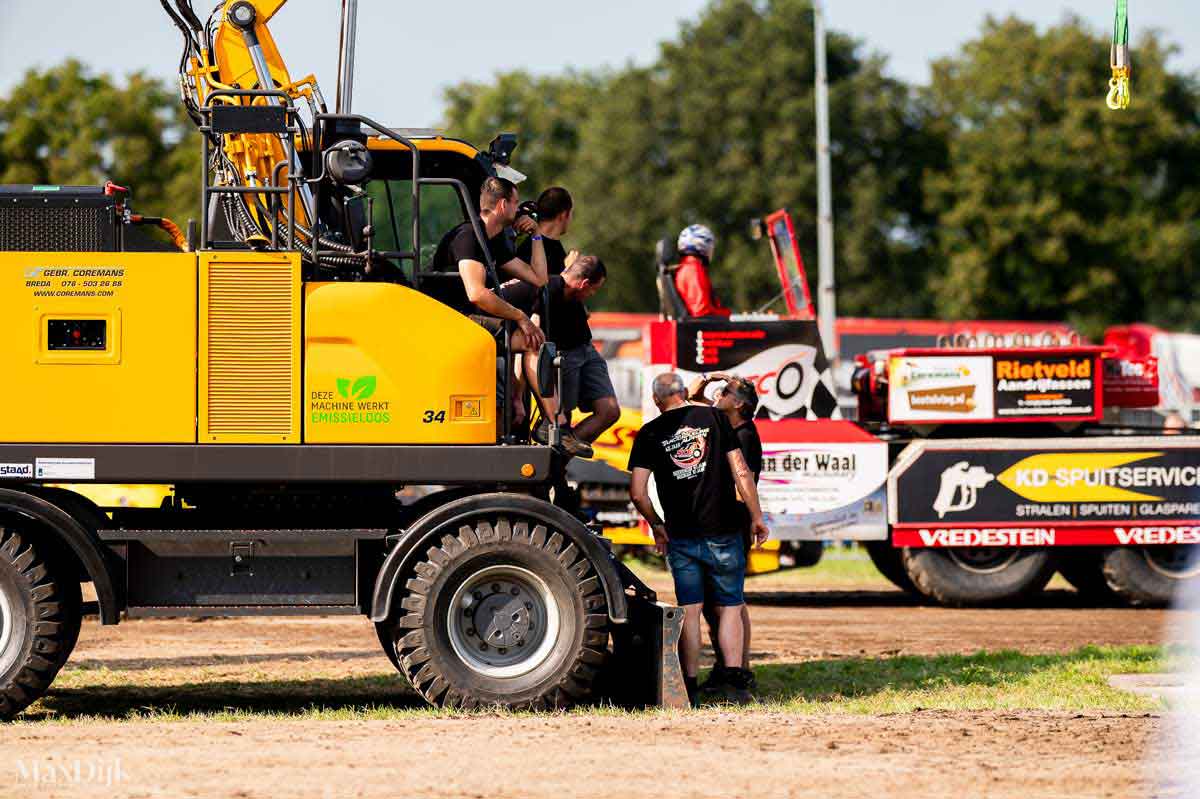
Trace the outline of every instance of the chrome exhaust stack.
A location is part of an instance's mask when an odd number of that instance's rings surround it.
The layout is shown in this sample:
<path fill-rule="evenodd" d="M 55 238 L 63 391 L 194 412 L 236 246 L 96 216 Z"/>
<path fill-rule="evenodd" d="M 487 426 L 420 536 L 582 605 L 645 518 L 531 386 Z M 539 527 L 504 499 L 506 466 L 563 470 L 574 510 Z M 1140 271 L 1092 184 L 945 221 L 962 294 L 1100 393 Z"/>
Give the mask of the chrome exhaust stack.
<path fill-rule="evenodd" d="M 335 109 L 337 114 L 351 114 L 357 29 L 357 0 L 342 0 L 342 11 L 339 42 L 338 73 Z"/>

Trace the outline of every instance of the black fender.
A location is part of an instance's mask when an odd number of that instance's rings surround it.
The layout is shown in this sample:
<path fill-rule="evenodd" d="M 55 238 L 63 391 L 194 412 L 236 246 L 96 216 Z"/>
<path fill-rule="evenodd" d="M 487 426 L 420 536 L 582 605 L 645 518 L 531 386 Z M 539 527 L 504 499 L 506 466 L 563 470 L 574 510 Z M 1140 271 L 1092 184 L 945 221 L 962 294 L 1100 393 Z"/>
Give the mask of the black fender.
<path fill-rule="evenodd" d="M 100 512 L 84 498 L 64 490 L 30 486 L 23 490 L 0 488 L 0 511 L 6 511 L 33 521 L 58 538 L 79 559 L 84 571 L 93 584 L 98 600 L 101 623 L 116 625 L 119 621 L 121 608 L 106 549 L 93 529 L 86 527 L 80 519 L 86 519 L 94 526 L 99 520 L 88 518 Z"/>
<path fill-rule="evenodd" d="M 628 603 L 623 584 L 610 550 L 576 518 L 552 504 L 525 494 L 492 493 L 472 496 L 451 501 L 428 512 L 405 530 L 400 539 L 389 552 L 376 578 L 371 602 L 370 619 L 376 623 L 388 620 L 399 605 L 398 594 L 416 562 L 433 544 L 449 531 L 456 531 L 461 521 L 489 513 L 515 512 L 539 521 L 559 532 L 589 558 L 601 580 L 608 605 L 610 619 L 615 624 L 624 624 L 628 618 Z"/>

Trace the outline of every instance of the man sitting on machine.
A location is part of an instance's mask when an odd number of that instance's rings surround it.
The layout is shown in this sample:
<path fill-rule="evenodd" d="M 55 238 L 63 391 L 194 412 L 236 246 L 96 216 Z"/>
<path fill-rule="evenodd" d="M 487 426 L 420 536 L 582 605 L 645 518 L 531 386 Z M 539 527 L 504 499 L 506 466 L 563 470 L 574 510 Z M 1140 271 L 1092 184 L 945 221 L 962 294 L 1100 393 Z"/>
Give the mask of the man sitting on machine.
<path fill-rule="evenodd" d="M 432 285 L 430 295 L 470 318 L 495 337 L 501 337 L 505 320 L 516 322 L 517 328 L 510 338 L 513 353 L 529 353 L 529 360 L 535 359 L 545 342 L 545 334 L 527 313 L 509 303 L 495 291 L 496 286 L 486 265 L 487 258 L 471 222 L 467 219 L 442 237 L 435 254 L 431 270 L 451 274 L 457 273 L 461 280 L 448 280 Z M 490 256 L 497 273 L 503 272 L 539 289 L 546 285 L 548 277 L 544 246 L 534 216 L 519 215 L 519 195 L 516 185 L 506 179 L 489 176 L 481 187 L 480 214 Z M 533 238 L 531 264 L 516 257 L 507 233 L 510 227 Z M 503 402 L 506 395 L 515 406 L 520 402 L 509 389 L 507 377 L 499 383 L 498 400 Z"/>
<path fill-rule="evenodd" d="M 545 341 L 545 336 L 526 314 L 500 297 L 486 265 L 486 256 L 469 220 L 455 227 L 443 237 L 436 251 L 432 266 L 433 271 L 459 274 L 461 281 L 448 281 L 433 288 L 431 295 L 473 320 L 494 336 L 502 334 L 504 320 L 514 321 L 518 328 L 510 338 L 513 351 L 537 353 Z M 488 242 L 487 246 L 496 270 L 540 288 L 546 285 L 548 277 L 545 253 L 535 219 L 528 216 L 518 218 L 519 196 L 516 185 L 506 179 L 489 176 L 482 185 L 480 200 L 480 216 Z M 531 264 L 517 258 L 505 232 L 510 226 L 520 233 L 532 234 L 533 242 Z"/>

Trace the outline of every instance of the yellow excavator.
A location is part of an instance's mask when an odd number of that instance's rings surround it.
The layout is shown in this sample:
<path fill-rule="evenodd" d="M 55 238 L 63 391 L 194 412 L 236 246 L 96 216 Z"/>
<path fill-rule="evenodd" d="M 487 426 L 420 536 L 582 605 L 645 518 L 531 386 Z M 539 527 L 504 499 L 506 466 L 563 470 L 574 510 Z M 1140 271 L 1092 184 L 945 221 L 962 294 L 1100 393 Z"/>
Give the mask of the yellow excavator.
<path fill-rule="evenodd" d="M 0 717 L 12 717 L 44 693 L 72 650 L 84 614 L 114 625 L 124 616 L 363 614 L 375 624 L 385 653 L 426 701 L 446 706 L 556 707 L 602 695 L 629 704 L 681 705 L 687 701 L 675 651 L 681 616 L 624 568 L 601 536 L 554 502 L 565 464 L 555 449 L 520 441 L 497 395 L 497 377 L 513 374 L 508 331 L 498 339 L 435 298 L 439 281 L 461 279 L 428 269 L 438 236 L 466 221 L 484 245 L 477 202 L 487 176 L 519 177 L 509 164 L 517 139 L 500 134 L 486 151 L 432 132 L 393 128 L 350 112 L 356 3 L 344 0 L 337 108 L 330 112 L 313 75 L 293 80 L 267 25 L 286 0 L 226 0 L 203 22 L 187 0 L 160 3 L 183 37 L 180 96 L 199 133 L 203 164 L 198 225 L 179 226 L 133 213 L 135 187 L 0 186 L 0 363 L 9 389 L 0 393 Z M 140 229 L 149 221 L 175 234 L 167 252 Z M 545 390 L 555 385 L 554 363 L 544 358 Z M 81 602 L 81 583 L 92 583 L 96 602 Z"/>

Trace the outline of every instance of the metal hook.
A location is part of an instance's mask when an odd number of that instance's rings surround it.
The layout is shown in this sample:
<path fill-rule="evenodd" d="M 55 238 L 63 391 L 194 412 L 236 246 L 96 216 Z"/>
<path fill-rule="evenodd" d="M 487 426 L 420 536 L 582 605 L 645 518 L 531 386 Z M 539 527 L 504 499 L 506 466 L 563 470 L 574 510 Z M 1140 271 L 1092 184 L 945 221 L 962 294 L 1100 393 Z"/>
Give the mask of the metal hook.
<path fill-rule="evenodd" d="M 1125 68 L 1113 68 L 1113 75 L 1109 83 L 1109 91 L 1106 98 L 1107 107 L 1112 110 L 1124 110 L 1130 105 L 1130 89 L 1129 70 Z"/>

